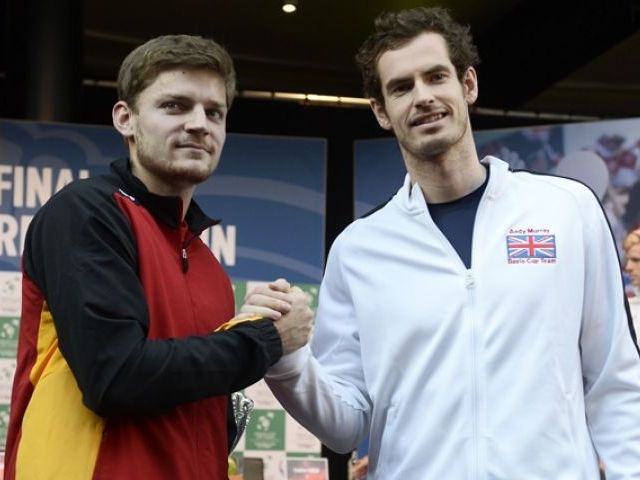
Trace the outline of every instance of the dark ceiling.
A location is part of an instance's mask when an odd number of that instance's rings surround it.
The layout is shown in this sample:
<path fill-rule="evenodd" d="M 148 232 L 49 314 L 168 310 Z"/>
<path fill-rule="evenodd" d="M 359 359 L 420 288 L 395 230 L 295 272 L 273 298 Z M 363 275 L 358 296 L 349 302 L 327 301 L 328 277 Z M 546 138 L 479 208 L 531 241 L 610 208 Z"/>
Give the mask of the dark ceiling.
<path fill-rule="evenodd" d="M 447 6 L 459 21 L 469 24 L 479 47 L 482 60 L 480 67 L 480 107 L 525 110 L 613 117 L 640 116 L 640 0 L 529 1 L 523 0 L 446 0 L 438 2 L 411 0 L 300 0 L 298 12 L 291 14 L 282 13 L 282 0 L 182 0 L 178 1 L 122 0 L 86 0 L 84 10 L 84 76 L 97 79 L 113 79 L 119 62 L 131 48 L 150 37 L 167 33 L 196 33 L 213 37 L 229 49 L 237 63 L 240 89 L 361 96 L 360 79 L 353 62 L 353 55 L 372 28 L 374 18 L 380 12 L 425 5 Z"/>
<path fill-rule="evenodd" d="M 213 37 L 227 47 L 236 61 L 240 90 L 252 90 L 361 96 L 360 79 L 353 62 L 353 55 L 372 27 L 374 17 L 380 12 L 424 5 L 441 5 L 449 8 L 457 19 L 470 25 L 481 54 L 479 108 L 582 115 L 604 118 L 640 116 L 640 0 L 536 0 L 445 0 L 438 2 L 409 0 L 300 0 L 297 13 L 286 14 L 281 11 L 282 0 L 153 0 L 77 0 L 81 13 L 75 12 L 81 25 L 82 60 L 81 75 L 85 82 L 113 82 L 120 62 L 127 52 L 150 37 L 170 33 L 194 33 Z M 0 14 L 6 15 L 3 53 L 0 59 L 0 76 L 13 49 L 20 48 L 21 39 L 6 31 L 18 31 L 9 14 L 21 0 L 1 0 Z"/>

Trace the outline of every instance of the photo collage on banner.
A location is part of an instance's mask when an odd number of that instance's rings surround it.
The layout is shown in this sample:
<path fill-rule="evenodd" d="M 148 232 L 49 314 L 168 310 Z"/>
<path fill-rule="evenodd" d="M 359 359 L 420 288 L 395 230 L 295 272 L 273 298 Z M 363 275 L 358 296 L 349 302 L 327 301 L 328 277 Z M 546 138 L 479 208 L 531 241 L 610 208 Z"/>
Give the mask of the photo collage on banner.
<path fill-rule="evenodd" d="M 237 463 L 241 468 L 245 458 L 256 459 L 262 459 L 264 466 L 264 478 L 273 480 L 285 478 L 288 457 L 319 457 L 321 445 L 318 439 L 312 435 L 284 411 L 267 386 L 262 380 L 247 388 L 244 393 L 254 401 L 254 409 L 251 415 L 244 434 L 241 438 L 237 447 L 232 455 Z M 234 282 L 236 305 L 237 310 L 242 304 L 242 299 L 247 291 L 262 282 Z M 318 284 L 308 283 L 296 283 L 310 298 L 313 311 L 317 309 L 318 289 Z"/>
<path fill-rule="evenodd" d="M 282 276 L 307 292 L 315 305 L 323 269 L 324 249 L 326 166 L 326 142 L 322 139 L 228 134 L 220 164 L 212 177 L 197 188 L 195 198 L 206 214 L 223 221 L 202 233 L 202 238 L 231 277 L 237 305 L 241 305 L 245 294 L 255 282 L 267 282 Z M 52 195 L 73 180 L 94 176 L 106 172 L 111 161 L 125 155 L 123 140 L 113 128 L 76 125 L 0 120 L 0 446 L 4 446 L 6 435 L 19 325 L 21 294 L 20 257 L 27 228 L 34 214 Z M 321 444 L 289 417 L 271 395 L 265 385 L 261 382 L 247 389 L 246 395 L 254 398 L 255 410 L 245 434 L 233 456 L 242 458 L 245 446 L 252 457 L 264 458 L 265 480 L 280 480 L 287 456 L 319 456 Z"/>
<path fill-rule="evenodd" d="M 473 133 L 480 159 L 490 154 L 506 161 L 512 169 L 523 169 L 544 173 L 550 173 L 579 180 L 591 188 L 602 204 L 617 244 L 619 255 L 623 257 L 622 242 L 627 231 L 640 225 L 640 119 L 619 120 L 481 131 Z M 355 215 L 359 217 L 391 198 L 402 184 L 406 172 L 397 142 L 394 138 L 363 140 L 355 142 Z"/>

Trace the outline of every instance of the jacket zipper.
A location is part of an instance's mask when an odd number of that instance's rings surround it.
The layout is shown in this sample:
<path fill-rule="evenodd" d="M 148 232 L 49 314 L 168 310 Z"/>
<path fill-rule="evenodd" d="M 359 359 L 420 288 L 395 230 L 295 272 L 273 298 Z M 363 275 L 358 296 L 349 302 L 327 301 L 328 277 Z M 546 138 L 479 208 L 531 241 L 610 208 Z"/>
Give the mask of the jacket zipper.
<path fill-rule="evenodd" d="M 474 298 L 474 294 L 475 282 L 472 270 L 468 269 L 465 276 L 465 285 L 468 295 L 471 329 L 470 340 L 472 369 L 472 402 L 473 460 L 474 462 L 472 478 L 476 479 L 479 478 L 480 466 L 480 395 L 479 379 L 478 350 L 478 327 L 476 317 L 474 310 L 475 305 Z"/>
<path fill-rule="evenodd" d="M 182 251 L 182 265 L 183 273 L 187 273 L 189 265 L 188 261 L 188 257 L 187 250 L 185 246 L 183 246 Z"/>
<path fill-rule="evenodd" d="M 188 252 L 187 250 L 190 244 L 198 235 L 191 235 L 187 240 L 183 241 L 181 251 L 181 256 L 183 273 L 187 273 L 189 268 L 189 263 Z"/>
<path fill-rule="evenodd" d="M 480 327 L 476 310 L 476 282 L 474 274 L 474 260 L 478 245 L 481 241 L 482 218 L 487 208 L 487 192 L 489 186 L 488 184 L 478 204 L 472 237 L 471 268 L 465 270 L 465 285 L 467 289 L 471 321 L 472 388 L 473 412 L 473 447 L 474 469 L 472 478 L 486 478 L 486 464 L 484 460 L 484 452 L 485 412 L 483 406 L 483 378 L 481 360 L 481 354 Z"/>

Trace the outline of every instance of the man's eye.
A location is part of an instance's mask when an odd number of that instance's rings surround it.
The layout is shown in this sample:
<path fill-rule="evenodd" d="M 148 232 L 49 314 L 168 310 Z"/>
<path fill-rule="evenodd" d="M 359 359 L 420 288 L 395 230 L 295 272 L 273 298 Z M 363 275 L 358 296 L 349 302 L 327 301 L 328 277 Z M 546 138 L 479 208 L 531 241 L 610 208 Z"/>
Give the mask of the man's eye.
<path fill-rule="evenodd" d="M 212 109 L 207 111 L 207 116 L 215 120 L 220 120 L 224 118 L 224 113 L 221 111 L 217 109 Z"/>
<path fill-rule="evenodd" d="M 178 111 L 182 109 L 181 105 L 179 103 L 175 102 L 165 102 L 160 106 L 164 109 L 170 111 Z"/>
<path fill-rule="evenodd" d="M 391 90 L 391 93 L 395 95 L 400 95 L 407 92 L 410 88 L 408 84 L 402 84 L 394 86 Z"/>

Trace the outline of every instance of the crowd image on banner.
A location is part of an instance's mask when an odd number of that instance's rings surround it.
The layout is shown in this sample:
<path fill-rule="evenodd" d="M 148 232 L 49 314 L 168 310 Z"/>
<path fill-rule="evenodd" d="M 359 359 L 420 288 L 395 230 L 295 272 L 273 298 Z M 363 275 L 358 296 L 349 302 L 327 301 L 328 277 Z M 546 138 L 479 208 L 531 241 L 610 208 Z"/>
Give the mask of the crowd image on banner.
<path fill-rule="evenodd" d="M 589 186 L 601 201 L 614 235 L 620 256 L 624 254 L 622 244 L 626 233 L 640 226 L 640 119 L 631 119 L 601 122 L 550 126 L 538 126 L 520 129 L 476 132 L 479 156 L 495 155 L 507 161 L 512 169 L 524 169 L 544 173 L 551 173 L 577 179 Z"/>

